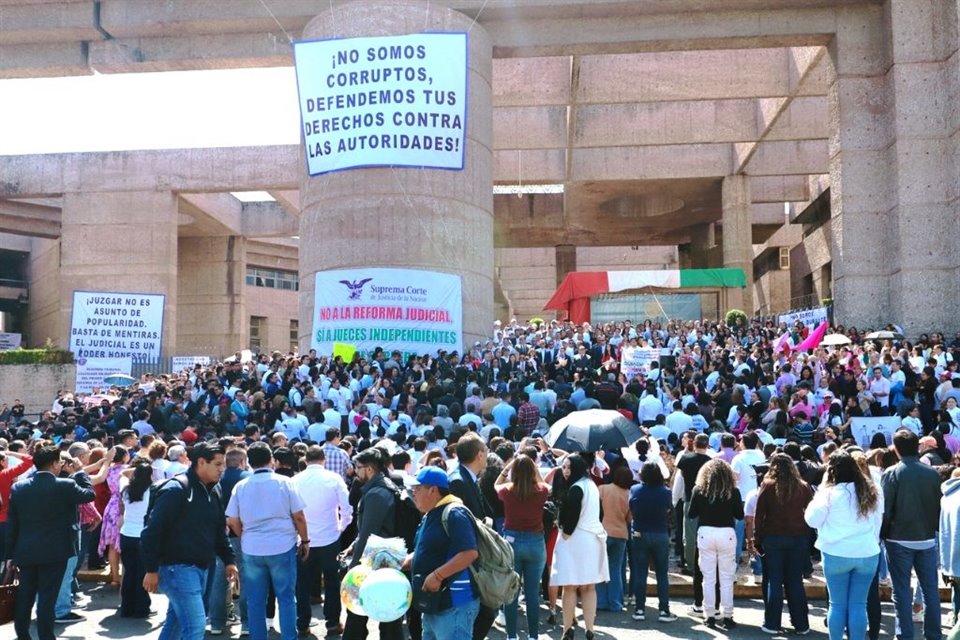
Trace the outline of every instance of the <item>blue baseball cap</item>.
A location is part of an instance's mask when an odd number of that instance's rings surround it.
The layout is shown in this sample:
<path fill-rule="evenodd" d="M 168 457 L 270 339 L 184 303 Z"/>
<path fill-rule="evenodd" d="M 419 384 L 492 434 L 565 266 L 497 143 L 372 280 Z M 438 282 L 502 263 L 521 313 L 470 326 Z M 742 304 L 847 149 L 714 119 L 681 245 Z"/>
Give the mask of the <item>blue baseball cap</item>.
<path fill-rule="evenodd" d="M 432 486 L 445 489 L 449 489 L 449 480 L 446 472 L 438 467 L 433 466 L 429 466 L 420 470 L 411 485 L 416 486 L 421 485 Z"/>

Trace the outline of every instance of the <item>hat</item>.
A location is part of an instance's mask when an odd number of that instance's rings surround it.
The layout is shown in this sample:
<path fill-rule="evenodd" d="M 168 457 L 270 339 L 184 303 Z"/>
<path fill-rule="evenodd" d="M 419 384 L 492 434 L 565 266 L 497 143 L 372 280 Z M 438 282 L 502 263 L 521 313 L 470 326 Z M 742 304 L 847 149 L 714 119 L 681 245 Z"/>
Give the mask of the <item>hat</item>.
<path fill-rule="evenodd" d="M 429 466 L 420 470 L 415 479 L 410 484 L 413 486 L 425 485 L 426 486 L 432 486 L 445 489 L 449 489 L 449 480 L 446 472 L 438 467 Z"/>
<path fill-rule="evenodd" d="M 190 445 L 194 444 L 198 439 L 198 434 L 192 428 L 188 427 L 189 428 L 184 429 L 181 435 L 181 437 L 185 444 Z"/>
<path fill-rule="evenodd" d="M 834 398 L 835 396 L 833 392 L 828 389 L 823 391 L 822 396 L 824 398 L 831 397 L 829 398 Z"/>

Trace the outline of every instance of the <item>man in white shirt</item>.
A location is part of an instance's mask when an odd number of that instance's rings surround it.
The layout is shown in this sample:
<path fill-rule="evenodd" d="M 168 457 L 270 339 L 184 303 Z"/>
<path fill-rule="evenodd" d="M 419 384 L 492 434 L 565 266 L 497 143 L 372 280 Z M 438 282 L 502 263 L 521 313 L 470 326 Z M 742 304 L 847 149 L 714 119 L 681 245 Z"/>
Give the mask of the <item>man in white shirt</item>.
<path fill-rule="evenodd" d="M 190 465 L 189 459 L 187 455 L 186 449 L 183 445 L 177 444 L 169 448 L 167 452 L 167 457 L 169 461 L 164 470 L 164 474 L 166 478 L 171 478 L 179 474 L 184 473 L 189 469 Z"/>
<path fill-rule="evenodd" d="M 297 578 L 297 628 L 300 633 L 309 632 L 311 617 L 310 597 L 312 585 L 316 584 L 322 575 L 324 587 L 323 615 L 326 621 L 327 636 L 342 634 L 340 626 L 341 607 L 337 557 L 341 550 L 339 542 L 340 535 L 352 521 L 353 515 L 345 482 L 340 475 L 324 468 L 325 454 L 323 448 L 317 445 L 311 445 L 305 455 L 306 469 L 291 480 L 304 501 L 304 513 L 307 524 L 307 533 L 310 540 L 310 551 L 306 561 L 299 564 Z"/>
<path fill-rule="evenodd" d="M 323 409 L 322 413 L 323 419 L 323 423 L 329 428 L 340 428 L 341 424 L 341 420 L 339 411 L 337 411 L 332 400 L 328 399 L 323 402 Z"/>
<path fill-rule="evenodd" d="M 740 494 L 742 500 L 751 491 L 757 488 L 757 474 L 754 467 L 766 463 L 766 459 L 760 447 L 760 439 L 755 433 L 748 431 L 743 434 L 741 441 L 742 450 L 733 457 L 731 464 Z M 745 524 L 743 520 L 739 520 L 734 522 L 737 536 L 737 557 L 739 558 L 744 546 Z"/>
<path fill-rule="evenodd" d="M 883 377 L 882 370 L 878 365 L 872 369 L 873 377 L 869 382 L 868 387 L 882 411 L 879 415 L 887 415 L 887 409 L 889 404 L 890 386 L 890 381 Z"/>
<path fill-rule="evenodd" d="M 685 432 L 693 429 L 693 422 L 691 417 L 682 410 L 682 404 L 680 400 L 673 402 L 673 410 L 666 418 L 665 426 L 679 437 Z"/>
<path fill-rule="evenodd" d="M 649 428 L 653 426 L 656 422 L 657 415 L 661 414 L 663 410 L 662 402 L 658 396 L 654 384 L 648 384 L 638 406 L 638 417 L 642 426 Z"/>
<path fill-rule="evenodd" d="M 342 386 L 339 379 L 335 378 L 331 382 L 331 387 L 328 393 L 328 400 L 332 401 L 336 409 L 342 417 L 340 426 L 342 431 L 346 431 L 346 418 L 352 406 L 353 400 L 353 393 L 347 388 Z"/>
<path fill-rule="evenodd" d="M 275 423 L 275 430 L 281 432 L 286 436 L 288 441 L 303 441 L 307 436 L 308 421 L 305 416 L 299 415 L 296 409 L 292 406 L 288 406 L 285 411 Z"/>
<path fill-rule="evenodd" d="M 296 635 L 296 581 L 298 558 L 303 562 L 308 559 L 310 541 L 304 510 L 305 505 L 291 479 L 272 472 L 273 454 L 267 443 L 253 443 L 248 450 L 248 460 L 254 474 L 236 484 L 226 510 L 227 523 L 231 530 L 241 538 L 244 560 L 242 579 L 247 599 L 249 628 L 253 637 L 266 638 L 266 603 L 271 582 L 277 598 L 281 635 L 288 639 Z"/>

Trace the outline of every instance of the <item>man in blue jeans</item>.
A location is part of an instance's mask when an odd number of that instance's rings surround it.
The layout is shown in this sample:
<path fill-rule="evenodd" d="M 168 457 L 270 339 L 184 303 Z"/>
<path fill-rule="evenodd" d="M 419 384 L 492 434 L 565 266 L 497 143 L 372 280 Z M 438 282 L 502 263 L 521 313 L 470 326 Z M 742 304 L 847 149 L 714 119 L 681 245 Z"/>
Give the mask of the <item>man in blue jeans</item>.
<path fill-rule="evenodd" d="M 215 570 L 211 572 L 208 582 L 207 597 L 211 635 L 222 635 L 227 625 L 227 613 L 228 583 L 223 562 L 218 559 Z M 220 481 L 220 487 L 224 509 L 231 498 L 233 489 L 238 482 L 250 476 L 251 472 L 247 468 L 247 455 L 245 449 L 235 447 L 227 450 L 225 454 L 226 468 Z M 241 635 L 249 635 L 246 607 L 246 590 L 241 582 L 239 598 L 236 602 L 236 611 L 241 621 Z M 236 556 L 238 569 L 242 578 L 243 572 L 241 539 L 230 531 L 228 538 Z"/>
<path fill-rule="evenodd" d="M 217 555 L 224 561 L 227 579 L 238 579 L 234 553 L 227 539 L 224 512 L 217 486 L 224 469 L 224 454 L 219 446 L 204 442 L 194 446 L 190 453 L 191 466 L 185 475 L 185 483 L 176 477 L 166 481 L 156 492 L 153 505 L 141 535 L 141 543 L 145 572 L 143 587 L 149 593 L 160 591 L 168 596 L 169 608 L 159 640 L 202 640 L 205 632 L 205 610 L 203 597 L 209 570 Z"/>
<path fill-rule="evenodd" d="M 942 636 L 940 614 L 940 599 L 938 585 L 938 558 L 936 539 L 939 522 L 941 489 L 938 471 L 918 460 L 919 440 L 916 434 L 904 429 L 894 434 L 893 443 L 900 462 L 884 472 L 881 481 L 884 497 L 884 512 L 881 536 L 885 542 L 893 590 L 893 598 L 900 630 L 899 640 L 913 640 L 911 571 L 915 569 L 925 604 L 923 628 L 925 640 L 939 640 Z"/>
<path fill-rule="evenodd" d="M 273 453 L 267 443 L 255 443 L 248 448 L 248 460 L 254 474 L 236 484 L 226 510 L 227 522 L 233 532 L 241 537 L 249 630 L 252 640 L 267 640 L 266 605 L 269 588 L 272 584 L 277 599 L 282 640 L 293 640 L 297 637 L 296 618 L 296 593 L 297 559 L 306 560 L 310 550 L 303 501 L 291 479 L 273 472 Z"/>
<path fill-rule="evenodd" d="M 422 640 L 466 639 L 472 637 L 474 622 L 481 606 L 468 567 L 479 557 L 473 519 L 464 505 L 449 493 L 449 479 L 444 471 L 436 467 L 426 467 L 419 472 L 413 484 L 413 498 L 419 510 L 425 515 L 417 536 L 416 546 L 411 559 L 414 589 L 425 594 L 438 594 L 433 608 L 422 612 Z M 443 513 L 449 505 L 447 529 L 443 527 Z"/>

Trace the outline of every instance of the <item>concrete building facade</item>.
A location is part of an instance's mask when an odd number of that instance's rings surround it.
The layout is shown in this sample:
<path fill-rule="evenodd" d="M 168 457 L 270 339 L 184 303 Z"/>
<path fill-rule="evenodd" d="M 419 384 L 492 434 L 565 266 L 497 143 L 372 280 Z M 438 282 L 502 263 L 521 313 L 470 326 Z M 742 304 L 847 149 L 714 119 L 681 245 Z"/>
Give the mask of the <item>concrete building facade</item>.
<path fill-rule="evenodd" d="M 751 284 L 739 294 L 742 308 L 767 314 L 833 300 L 836 321 L 859 326 L 902 325 L 908 334 L 960 328 L 955 301 L 960 293 L 960 221 L 958 0 L 626 0 L 601 3 L 572 0 L 335 1 L 321 11 L 307 0 L 275 3 L 271 14 L 255 3 L 102 1 L 92 13 L 88 2 L 9 0 L 0 4 L 0 78 L 291 65 L 289 38 L 397 34 L 443 29 L 470 31 L 471 143 L 465 172 L 364 169 L 309 179 L 299 146 L 134 151 L 0 157 L 0 232 L 30 237 L 25 282 L 0 295 L 29 295 L 14 306 L 31 342 L 65 341 L 75 288 L 166 293 L 164 351 L 228 353 L 257 339 L 264 348 L 287 348 L 295 331 L 302 349 L 309 339 L 314 271 L 343 266 L 418 266 L 456 272 L 464 276 L 465 338 L 480 337 L 494 318 L 534 316 L 561 276 L 572 269 L 741 267 Z M 345 227 L 334 244 L 323 245 L 316 222 L 320 216 L 350 216 L 388 228 L 375 257 L 345 250 L 352 233 Z M 259 267 L 284 283 L 296 272 L 297 290 L 256 286 Z M 269 191 L 274 201 L 243 204 L 229 192 Z M 0 248 L 23 255 L 22 241 L 0 235 Z M 392 212 L 378 219 L 378 205 Z"/>

